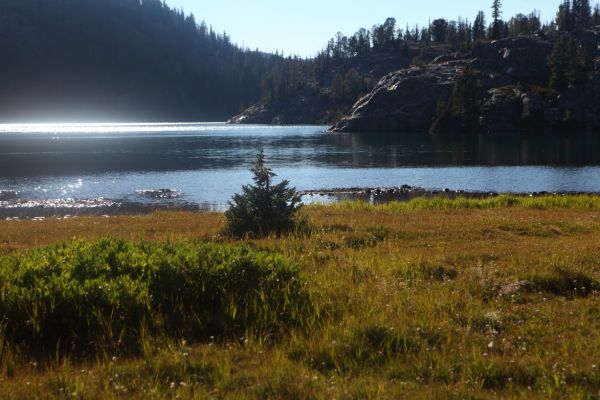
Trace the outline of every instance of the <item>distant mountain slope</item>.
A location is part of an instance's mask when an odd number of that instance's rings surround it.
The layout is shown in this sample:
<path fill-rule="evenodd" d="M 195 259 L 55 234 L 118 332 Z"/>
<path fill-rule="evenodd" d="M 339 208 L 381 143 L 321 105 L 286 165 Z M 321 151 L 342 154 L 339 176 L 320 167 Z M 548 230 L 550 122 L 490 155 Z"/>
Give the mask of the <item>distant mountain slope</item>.
<path fill-rule="evenodd" d="M 0 5 L 0 121 L 62 118 L 108 118 L 126 120 L 224 120 L 260 98 L 260 79 L 271 67 L 275 57 L 261 53 L 244 51 L 233 45 L 225 34 L 218 35 L 202 23 L 198 25 L 193 17 L 172 10 L 158 0 L 1 0 Z"/>

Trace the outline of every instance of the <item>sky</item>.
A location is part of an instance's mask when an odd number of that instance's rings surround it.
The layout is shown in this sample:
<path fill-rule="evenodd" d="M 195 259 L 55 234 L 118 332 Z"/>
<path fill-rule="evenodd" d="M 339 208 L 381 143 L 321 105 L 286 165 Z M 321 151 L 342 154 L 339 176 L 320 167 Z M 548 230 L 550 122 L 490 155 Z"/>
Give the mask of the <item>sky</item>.
<path fill-rule="evenodd" d="M 182 9 L 188 14 L 193 13 L 198 21 L 203 20 L 217 32 L 226 31 L 234 43 L 253 49 L 271 52 L 280 51 L 286 55 L 313 56 L 326 45 L 327 41 L 339 31 L 346 35 L 351 35 L 362 27 L 369 28 L 375 24 L 382 24 L 387 17 L 395 17 L 399 26 L 404 28 L 407 23 L 412 24 L 427 25 L 429 20 L 441 17 L 451 20 L 461 17 L 473 20 L 478 10 L 483 10 L 489 23 L 491 13 L 490 8 L 492 0 L 209 0 L 165 0 L 171 8 Z M 535 9 L 541 12 L 542 21 L 548 21 L 554 17 L 559 4 L 562 0 L 503 0 L 503 16 L 507 19 L 518 13 L 528 14 Z"/>

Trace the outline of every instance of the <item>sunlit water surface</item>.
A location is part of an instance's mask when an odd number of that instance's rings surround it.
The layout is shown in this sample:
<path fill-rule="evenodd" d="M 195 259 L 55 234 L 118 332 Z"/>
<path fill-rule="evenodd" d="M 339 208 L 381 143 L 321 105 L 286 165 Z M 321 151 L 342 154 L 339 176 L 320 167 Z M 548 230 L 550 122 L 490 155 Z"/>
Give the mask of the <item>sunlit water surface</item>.
<path fill-rule="evenodd" d="M 223 210 L 231 196 L 252 179 L 249 169 L 259 148 L 263 146 L 269 164 L 281 178 L 287 179 L 300 190 L 360 187 L 395 187 L 406 185 L 426 188 L 493 192 L 600 192 L 600 139 L 593 135 L 554 136 L 542 135 L 526 138 L 511 136 L 479 136 L 434 139 L 426 135 L 330 134 L 321 126 L 274 127 L 270 126 L 238 126 L 219 123 L 204 124 L 104 124 L 0 125 L 0 209 L 54 207 L 89 208 L 118 204 L 195 205 L 203 209 Z"/>

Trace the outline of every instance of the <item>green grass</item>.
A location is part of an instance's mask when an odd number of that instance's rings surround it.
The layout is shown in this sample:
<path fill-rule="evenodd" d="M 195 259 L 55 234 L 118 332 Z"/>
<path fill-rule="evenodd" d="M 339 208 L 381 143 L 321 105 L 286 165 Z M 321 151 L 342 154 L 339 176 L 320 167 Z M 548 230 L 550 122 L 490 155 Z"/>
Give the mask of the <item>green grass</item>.
<path fill-rule="evenodd" d="M 2 324 L 5 334 L 0 361 L 0 399 L 118 399 L 122 398 L 263 399 L 498 399 L 597 399 L 600 386 L 600 208 L 595 196 L 502 197 L 479 200 L 424 200 L 375 206 L 362 203 L 307 207 L 300 211 L 311 227 L 286 236 L 236 241 L 218 235 L 223 226 L 222 214 L 166 213 L 153 215 L 47 221 L 0 222 L 0 293 L 14 300 L 0 302 L 2 313 L 13 310 Z M 32 305 L 52 311 L 58 295 L 69 301 L 61 303 L 65 313 L 31 314 Z M 97 280 L 117 290 L 97 291 L 91 283 Z"/>
<path fill-rule="evenodd" d="M 370 210 L 380 212 L 403 212 L 423 210 L 442 210 L 510 208 L 551 209 L 561 208 L 572 209 L 600 209 L 600 196 L 588 195 L 565 196 L 561 195 L 553 196 L 534 196 L 530 197 L 507 195 L 500 195 L 495 197 L 477 198 L 458 197 L 454 199 L 441 197 L 425 198 L 416 198 L 406 202 L 398 201 L 375 205 L 362 201 L 349 201 L 327 207 L 359 211 Z"/>

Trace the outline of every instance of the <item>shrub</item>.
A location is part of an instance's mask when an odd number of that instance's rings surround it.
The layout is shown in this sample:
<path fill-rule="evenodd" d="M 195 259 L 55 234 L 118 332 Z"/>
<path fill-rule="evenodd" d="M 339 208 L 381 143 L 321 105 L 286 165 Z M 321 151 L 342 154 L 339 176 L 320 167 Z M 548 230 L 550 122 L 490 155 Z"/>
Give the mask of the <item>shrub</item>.
<path fill-rule="evenodd" d="M 17 346 L 30 353 L 51 354 L 58 350 L 78 353 L 121 350 L 139 352 L 143 334 L 200 340 L 213 336 L 220 337 L 239 337 L 249 333 L 258 334 L 277 333 L 279 329 L 299 324 L 309 303 L 304 284 L 295 265 L 282 256 L 252 251 L 245 247 L 213 244 L 186 245 L 182 244 L 135 244 L 124 240 L 109 237 L 94 243 L 77 240 L 0 258 L 0 334 L 11 347 Z"/>
<path fill-rule="evenodd" d="M 260 236 L 265 236 L 271 233 L 279 234 L 291 230 L 295 225 L 295 215 L 301 205 L 300 201 L 301 197 L 295 188 L 288 187 L 289 183 L 286 179 L 274 186 L 272 180 L 276 175 L 266 164 L 263 150 L 261 149 L 256 158 L 255 164 L 251 170 L 255 184 L 242 186 L 242 194 L 235 194 L 225 215 L 227 222 L 226 233 L 240 237 L 249 233 Z"/>

